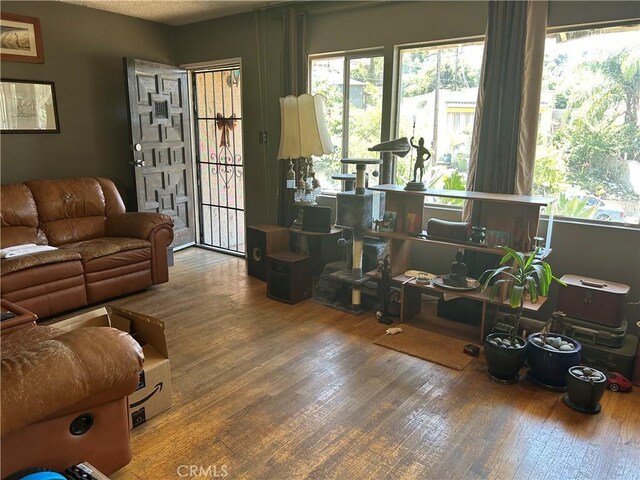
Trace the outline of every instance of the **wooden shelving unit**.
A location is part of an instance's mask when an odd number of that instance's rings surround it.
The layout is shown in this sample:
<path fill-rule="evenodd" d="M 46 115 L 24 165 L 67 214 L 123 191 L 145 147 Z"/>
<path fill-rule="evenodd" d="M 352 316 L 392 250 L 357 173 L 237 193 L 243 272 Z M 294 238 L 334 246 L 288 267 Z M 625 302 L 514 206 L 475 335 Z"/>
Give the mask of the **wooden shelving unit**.
<path fill-rule="evenodd" d="M 424 217 L 425 196 L 469 200 L 474 202 L 472 224 L 485 226 L 489 230 L 505 232 L 510 234 L 515 250 L 527 251 L 531 248 L 532 240 L 537 234 L 541 209 L 553 203 L 555 199 L 547 197 L 527 196 L 438 189 L 427 189 L 423 191 L 408 191 L 398 185 L 379 185 L 370 187 L 371 190 L 385 192 L 385 211 L 396 211 L 396 229 L 392 232 L 369 230 L 366 235 L 389 239 L 392 262 L 392 277 L 412 268 L 409 264 L 411 244 L 415 242 L 423 242 L 450 246 L 463 249 L 498 255 L 503 253 L 501 249 L 491 246 L 438 238 L 422 238 L 417 236 L 427 223 Z M 549 214 L 543 257 L 547 256 L 551 249 L 553 215 Z M 416 215 L 420 220 L 420 231 L 416 232 L 407 231 L 407 219 L 409 215 Z"/>
<path fill-rule="evenodd" d="M 509 306 L 506 302 L 490 300 L 488 291 L 453 291 L 430 284 L 426 285 L 416 283 L 414 279 L 405 276 L 404 272 L 411 269 L 410 256 L 412 246 L 421 243 L 442 245 L 496 255 L 503 255 L 503 250 L 497 247 L 467 242 L 418 236 L 426 224 L 424 216 L 425 196 L 468 200 L 473 202 L 472 225 L 481 225 L 491 230 L 510 233 L 513 248 L 522 251 L 530 251 L 533 238 L 537 235 L 541 209 L 553 203 L 554 198 L 436 189 L 427 189 L 423 191 L 407 191 L 400 185 L 378 185 L 369 189 L 385 192 L 385 211 L 396 211 L 396 229 L 392 232 L 388 231 L 368 230 L 366 235 L 388 239 L 391 258 L 391 269 L 392 283 L 401 288 L 401 322 L 413 321 L 420 315 L 422 307 L 422 293 L 428 293 L 442 296 L 446 295 L 471 299 L 482 303 L 482 311 L 480 329 L 480 343 L 484 342 L 485 322 L 488 305 Z M 551 250 L 551 241 L 553 218 L 552 213 L 549 217 L 543 256 L 548 255 Z M 407 230 L 409 215 L 420 218 L 420 230 L 416 232 Z M 525 302 L 525 309 L 536 311 L 544 304 L 547 298 L 542 298 L 536 303 Z M 368 272 L 372 279 L 381 278 L 377 272 Z M 477 327 L 471 327 L 466 330 L 473 329 L 477 331 Z"/>
<path fill-rule="evenodd" d="M 481 302 L 482 304 L 481 322 L 479 328 L 479 339 L 481 345 L 485 336 L 485 324 L 487 313 L 487 306 L 492 305 L 510 307 L 509 302 L 498 300 L 491 301 L 488 290 L 483 292 L 478 289 L 471 291 L 454 291 L 436 286 L 432 284 L 418 284 L 415 279 L 404 275 L 400 275 L 393 278 L 394 282 L 401 285 L 401 315 L 400 319 L 401 323 L 405 323 L 409 322 L 422 312 L 422 293 L 434 294 L 440 296 L 447 295 L 458 298 L 465 298 Z M 535 304 L 525 300 L 524 308 L 531 311 L 536 311 L 540 309 L 547 299 L 546 297 L 540 297 Z"/>
<path fill-rule="evenodd" d="M 452 240 L 419 237 L 414 235 L 410 235 L 403 233 L 390 232 L 371 230 L 367 230 L 364 235 L 383 238 L 387 238 L 404 241 L 429 243 L 452 246 L 485 253 L 492 253 L 498 255 L 505 254 L 502 250 L 497 247 L 493 247 L 485 245 L 481 245 L 471 242 L 459 242 Z"/>

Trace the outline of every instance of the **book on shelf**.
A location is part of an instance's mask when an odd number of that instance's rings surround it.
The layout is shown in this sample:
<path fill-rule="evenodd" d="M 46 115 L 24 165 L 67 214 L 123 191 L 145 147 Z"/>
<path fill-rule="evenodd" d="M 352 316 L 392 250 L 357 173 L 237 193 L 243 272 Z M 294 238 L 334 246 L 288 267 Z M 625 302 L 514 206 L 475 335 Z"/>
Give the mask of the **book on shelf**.
<path fill-rule="evenodd" d="M 398 210 L 397 211 L 394 232 L 397 232 L 402 233 L 405 231 L 404 210 L 405 212 L 404 205 L 403 206 L 402 204 L 398 206 Z"/>
<path fill-rule="evenodd" d="M 409 235 L 414 235 L 420 232 L 422 228 L 421 221 L 422 219 L 420 214 L 409 212 L 411 213 L 407 213 L 406 228 L 406 233 L 411 234 Z"/>

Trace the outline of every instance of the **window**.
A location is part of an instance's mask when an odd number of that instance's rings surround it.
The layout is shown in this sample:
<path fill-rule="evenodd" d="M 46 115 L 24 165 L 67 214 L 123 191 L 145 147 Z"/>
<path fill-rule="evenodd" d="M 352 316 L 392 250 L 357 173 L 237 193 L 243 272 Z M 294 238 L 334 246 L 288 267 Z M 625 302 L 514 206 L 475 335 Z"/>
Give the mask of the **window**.
<path fill-rule="evenodd" d="M 382 55 L 354 55 L 323 57 L 312 57 L 310 63 L 310 89 L 312 94 L 321 94 L 324 100 L 325 120 L 335 148 L 335 153 L 314 159 L 314 169 L 323 191 L 339 191 L 342 187 L 341 182 L 331 179 L 332 174 L 346 173 L 349 166 L 340 164 L 341 158 L 377 158 L 366 149 L 380 142 L 381 134 L 383 79 L 384 59 Z M 367 171 L 369 185 L 377 184 L 378 166 L 368 166 Z"/>
<path fill-rule="evenodd" d="M 429 187 L 465 190 L 474 119 L 484 46 L 483 42 L 470 42 L 461 44 L 404 48 L 400 50 L 400 59 L 397 131 L 397 136 L 416 137 L 413 143 L 417 144 L 420 138 L 424 138 L 424 143 L 432 155 L 429 165 L 425 165 L 424 183 Z M 402 185 L 411 180 L 415 149 L 409 156 L 396 159 L 395 183 Z M 440 199 L 448 203 L 455 203 L 455 200 Z"/>
<path fill-rule="evenodd" d="M 534 175 L 534 194 L 559 196 L 556 215 L 603 221 L 638 224 L 640 219 L 640 132 L 638 120 L 640 100 L 640 25 L 572 31 L 549 34 L 546 41 L 536 160 Z"/>

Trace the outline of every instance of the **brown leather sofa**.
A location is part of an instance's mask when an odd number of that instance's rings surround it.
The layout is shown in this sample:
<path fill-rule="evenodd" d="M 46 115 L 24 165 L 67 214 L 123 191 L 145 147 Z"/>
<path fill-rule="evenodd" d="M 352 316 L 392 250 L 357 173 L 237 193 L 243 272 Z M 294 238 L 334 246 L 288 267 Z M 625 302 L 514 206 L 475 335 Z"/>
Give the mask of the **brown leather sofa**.
<path fill-rule="evenodd" d="M 2 478 L 29 467 L 42 467 L 58 471 L 83 461 L 88 461 L 107 475 L 127 464 L 131 458 L 129 432 L 127 396 L 135 390 L 143 364 L 142 349 L 132 337 L 123 331 L 107 327 L 88 327 L 66 332 L 51 326 L 35 326 L 34 317 L 26 312 L 7 323 L 2 322 L 0 341 L 1 361 L 1 474 Z M 18 306 L 9 310 L 22 313 Z M 2 300 L 3 309 L 10 304 Z"/>
<path fill-rule="evenodd" d="M 173 222 L 169 216 L 155 213 L 126 213 L 122 200 L 113 182 L 103 178 L 78 178 L 72 179 L 27 181 L 23 184 L 6 184 L 1 186 L 0 243 L 2 248 L 25 244 L 50 245 L 58 249 L 0 260 L 1 273 L 1 297 L 25 308 L 42 318 L 150 287 L 168 281 L 167 248 L 173 240 Z"/>

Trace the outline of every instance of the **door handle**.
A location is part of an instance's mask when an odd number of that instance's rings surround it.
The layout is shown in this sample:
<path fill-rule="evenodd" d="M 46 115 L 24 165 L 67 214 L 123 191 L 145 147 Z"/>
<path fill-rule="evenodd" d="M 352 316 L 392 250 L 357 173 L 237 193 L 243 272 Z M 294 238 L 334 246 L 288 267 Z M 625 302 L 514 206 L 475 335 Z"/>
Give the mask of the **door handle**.
<path fill-rule="evenodd" d="M 130 163 L 129 164 L 133 165 L 136 167 L 144 167 L 145 165 L 145 161 L 142 159 L 137 159 L 133 161 L 128 162 Z"/>

